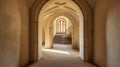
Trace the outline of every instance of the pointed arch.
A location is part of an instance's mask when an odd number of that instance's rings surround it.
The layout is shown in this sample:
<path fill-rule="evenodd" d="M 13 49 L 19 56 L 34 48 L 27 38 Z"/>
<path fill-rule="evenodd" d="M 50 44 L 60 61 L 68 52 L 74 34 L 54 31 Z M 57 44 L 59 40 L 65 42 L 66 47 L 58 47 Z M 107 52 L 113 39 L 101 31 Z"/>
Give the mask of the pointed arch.
<path fill-rule="evenodd" d="M 92 11 L 91 9 L 85 0 L 71 0 L 76 3 L 82 11 L 84 18 L 84 52 L 85 50 L 84 57 L 85 55 L 84 59 L 85 58 L 84 60 L 87 62 L 93 62 L 93 24 L 92 15 Z M 30 17 L 31 21 L 30 26 L 30 61 L 33 62 L 37 61 L 38 59 L 38 21 L 39 13 L 42 8 L 49 0 L 36 0 L 31 8 L 30 13 Z"/>

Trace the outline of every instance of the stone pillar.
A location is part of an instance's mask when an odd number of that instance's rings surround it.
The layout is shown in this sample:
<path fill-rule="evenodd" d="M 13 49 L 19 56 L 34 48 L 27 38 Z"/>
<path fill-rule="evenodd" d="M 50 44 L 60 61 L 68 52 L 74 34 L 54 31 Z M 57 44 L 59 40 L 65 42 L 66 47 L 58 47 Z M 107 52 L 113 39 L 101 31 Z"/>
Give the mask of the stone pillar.
<path fill-rule="evenodd" d="M 51 36 L 49 27 L 48 25 L 45 29 L 45 48 L 49 49 L 54 47 L 53 46 L 51 43 Z"/>
<path fill-rule="evenodd" d="M 77 26 L 75 27 L 73 27 L 72 36 L 72 48 L 75 49 L 79 49 L 79 32 L 77 28 Z"/>

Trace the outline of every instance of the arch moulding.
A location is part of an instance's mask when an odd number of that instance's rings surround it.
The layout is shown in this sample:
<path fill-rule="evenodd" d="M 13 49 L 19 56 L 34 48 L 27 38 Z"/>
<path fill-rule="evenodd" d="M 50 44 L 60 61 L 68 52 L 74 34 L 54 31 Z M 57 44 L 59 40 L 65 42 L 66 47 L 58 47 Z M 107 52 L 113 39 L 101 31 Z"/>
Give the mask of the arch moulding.
<path fill-rule="evenodd" d="M 85 57 L 84 61 L 92 63 L 93 61 L 93 24 L 92 15 L 92 11 L 89 5 L 88 4 L 85 0 L 73 0 L 73 2 L 74 2 L 78 5 L 82 12 L 84 17 L 84 59 Z M 30 20 L 31 18 L 30 23 L 30 62 L 34 62 L 38 61 L 38 20 L 39 14 L 42 8 L 49 0 L 36 0 L 31 8 L 30 13 Z"/>

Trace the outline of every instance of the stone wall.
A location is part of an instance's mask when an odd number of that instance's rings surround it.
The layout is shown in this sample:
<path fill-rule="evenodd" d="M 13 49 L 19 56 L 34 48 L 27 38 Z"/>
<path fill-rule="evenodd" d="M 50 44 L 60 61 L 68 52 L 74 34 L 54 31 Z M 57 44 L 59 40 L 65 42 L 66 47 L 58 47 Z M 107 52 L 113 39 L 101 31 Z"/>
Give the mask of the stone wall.
<path fill-rule="evenodd" d="M 120 15 L 119 11 L 120 13 L 119 5 L 120 7 L 119 3 L 120 3 L 118 0 L 99 0 L 96 2 L 94 17 L 94 21 L 95 19 L 94 23 L 95 27 L 94 28 L 94 62 L 101 67 L 119 67 L 120 65 L 119 61 L 120 62 L 119 58 L 120 60 L 120 51 L 119 49 L 120 45 L 119 47 L 120 43 L 119 44 L 120 40 L 120 33 L 119 35 L 120 31 L 119 32 L 120 25 L 120 21 L 119 19 Z"/>
<path fill-rule="evenodd" d="M 28 2 L 24 0 L 0 0 L 0 54 L 1 52 L 0 57 L 0 67 L 14 67 L 23 66 L 27 64 L 28 64 L 29 60 L 29 9 L 27 8 L 30 8 L 32 4 L 33 1 L 29 2 L 31 1 Z"/>
<path fill-rule="evenodd" d="M 119 8 L 120 4 L 120 0 L 115 0 L 113 1 L 111 0 L 108 14 L 107 19 L 107 23 L 105 24 L 107 24 L 106 28 L 106 32 L 107 38 L 106 37 L 107 41 L 107 63 L 108 67 L 120 67 L 120 6 Z"/>
<path fill-rule="evenodd" d="M 21 35 L 20 31 L 21 25 L 20 13 L 18 3 L 16 0 L 0 0 L 0 54 L 1 52 L 0 57 L 0 67 L 18 67 L 20 54 L 20 47 L 19 49 L 20 45 L 20 33 Z"/>

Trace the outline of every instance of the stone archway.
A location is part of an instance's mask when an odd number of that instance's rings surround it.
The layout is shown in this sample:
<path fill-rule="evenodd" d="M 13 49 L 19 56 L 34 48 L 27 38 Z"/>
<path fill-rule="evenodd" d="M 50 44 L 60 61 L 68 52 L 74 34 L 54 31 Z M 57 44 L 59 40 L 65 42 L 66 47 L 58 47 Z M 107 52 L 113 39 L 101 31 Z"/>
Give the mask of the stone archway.
<path fill-rule="evenodd" d="M 84 54 L 85 58 L 84 60 L 88 62 L 92 62 L 93 60 L 93 48 L 92 50 L 93 46 L 93 29 L 92 16 L 92 12 L 89 6 L 86 2 L 87 1 L 84 1 L 80 0 L 82 1 L 74 0 L 73 0 L 79 7 L 82 11 L 84 16 L 84 34 L 85 32 L 84 37 L 84 49 L 85 53 Z M 38 17 L 39 13 L 42 8 L 46 3 L 48 0 L 37 0 L 33 5 L 30 11 L 30 17 L 31 15 L 30 19 L 31 17 L 30 30 L 30 43 L 31 41 L 30 46 L 30 61 L 33 62 L 37 61 L 38 59 Z"/>
<path fill-rule="evenodd" d="M 46 19 L 50 21 L 47 23 L 48 25 L 52 23 L 54 19 L 55 18 L 61 16 L 61 15 L 67 17 L 69 19 L 70 19 L 71 22 L 72 20 L 71 24 L 72 22 L 73 30 L 73 34 L 72 38 L 73 36 L 72 42 L 72 46 L 74 49 L 76 49 L 74 48 L 79 49 L 79 32 L 75 32 L 78 31 L 79 31 L 79 23 L 78 25 L 79 21 L 77 19 L 76 21 L 75 15 L 70 15 L 72 14 L 65 12 L 67 13 L 56 13 L 52 15 L 50 15 L 50 18 Z M 53 40 L 52 42 L 53 39 L 51 38 L 47 38 L 52 40 L 47 40 L 50 42 L 48 46 L 50 47 L 46 47 L 49 48 L 54 47 L 52 45 L 54 44 L 52 44 Z M 46 32 L 48 33 L 50 32 Z M 51 19 L 52 19 L 52 20 L 51 21 Z M 77 22 L 77 23 L 76 24 L 76 22 Z M 49 29 L 49 28 L 48 27 L 48 29 Z M 50 29 L 51 29 L 51 28 L 50 27 Z M 50 34 L 48 34 L 48 35 L 49 35 Z M 50 46 L 50 45 L 51 45 L 51 46 Z"/>

